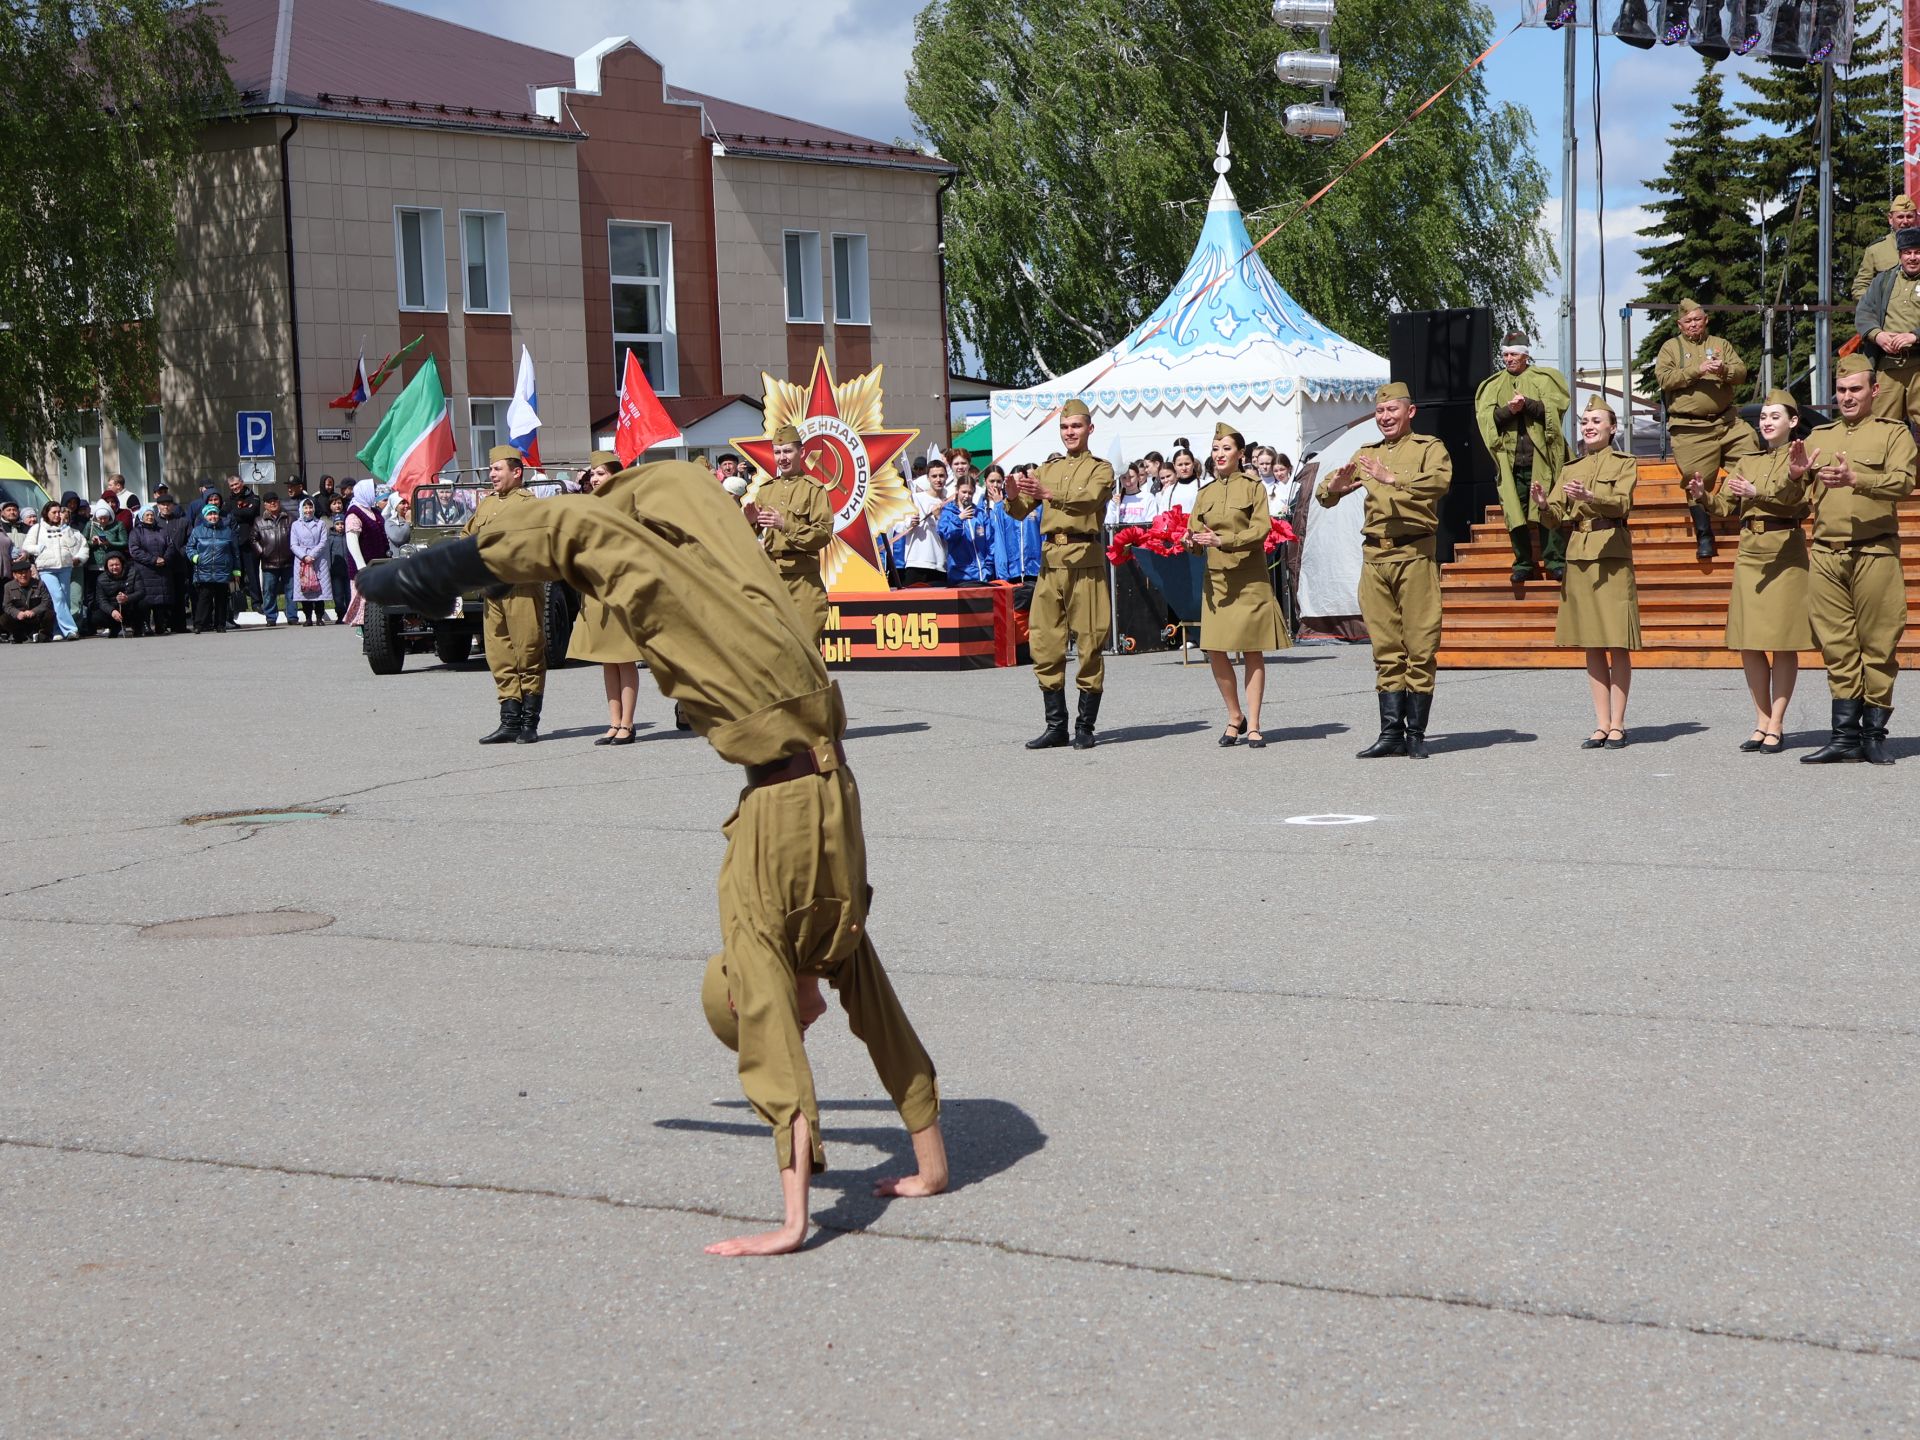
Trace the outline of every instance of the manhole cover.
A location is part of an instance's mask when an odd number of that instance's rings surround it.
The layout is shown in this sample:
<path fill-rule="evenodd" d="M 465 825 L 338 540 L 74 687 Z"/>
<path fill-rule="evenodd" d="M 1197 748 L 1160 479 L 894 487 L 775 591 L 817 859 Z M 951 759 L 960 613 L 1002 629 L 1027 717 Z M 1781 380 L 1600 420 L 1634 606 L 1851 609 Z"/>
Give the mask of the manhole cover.
<path fill-rule="evenodd" d="M 151 924 L 141 928 L 138 933 L 143 938 L 166 939 L 228 939 L 265 937 L 322 929 L 334 923 L 334 917 L 322 913 L 293 910 L 273 910 L 191 918 Z"/>
<path fill-rule="evenodd" d="M 283 809 L 263 808 L 245 810 L 214 812 L 186 817 L 181 823 L 190 826 L 217 825 L 252 825 L 285 823 L 333 817 L 341 812 L 336 808 L 301 808 Z"/>

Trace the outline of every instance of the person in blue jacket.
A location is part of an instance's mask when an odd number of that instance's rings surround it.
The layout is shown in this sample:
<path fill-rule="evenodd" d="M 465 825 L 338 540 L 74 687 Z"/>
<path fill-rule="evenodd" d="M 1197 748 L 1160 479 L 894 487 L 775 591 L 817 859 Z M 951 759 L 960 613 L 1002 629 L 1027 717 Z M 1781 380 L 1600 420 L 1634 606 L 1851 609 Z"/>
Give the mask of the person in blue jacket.
<path fill-rule="evenodd" d="M 989 467 L 985 474 L 987 491 L 986 509 L 991 533 L 990 551 L 993 577 L 1021 588 L 1015 602 L 1022 609 L 1040 570 L 1041 556 L 1040 515 L 1038 509 L 1023 522 L 1015 519 L 1007 512 L 1005 500 L 1005 471 L 997 464 Z"/>
<path fill-rule="evenodd" d="M 193 628 L 197 634 L 210 630 L 222 633 L 227 628 L 228 600 L 231 584 L 240 574 L 237 553 L 232 534 L 224 522 L 221 508 L 217 501 L 209 501 L 203 508 L 201 521 L 193 528 L 186 545 L 193 586 Z"/>
<path fill-rule="evenodd" d="M 954 482 L 955 496 L 940 512 L 937 523 L 938 531 L 946 546 L 946 566 L 949 583 L 955 586 L 987 583 L 995 578 L 992 551 L 992 526 L 984 507 L 975 503 L 975 485 L 972 475 L 956 474 Z"/>

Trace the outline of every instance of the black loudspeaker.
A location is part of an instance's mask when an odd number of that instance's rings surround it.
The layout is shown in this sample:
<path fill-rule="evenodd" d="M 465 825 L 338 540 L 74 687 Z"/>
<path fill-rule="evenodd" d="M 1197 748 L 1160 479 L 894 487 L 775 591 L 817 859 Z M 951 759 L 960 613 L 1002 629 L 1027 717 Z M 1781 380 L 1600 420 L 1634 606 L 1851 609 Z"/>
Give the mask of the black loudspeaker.
<path fill-rule="evenodd" d="M 1453 484 L 1442 507 L 1438 552 L 1442 561 L 1451 560 L 1455 545 L 1466 540 L 1472 528 L 1498 500 L 1495 466 L 1480 440 L 1473 408 L 1476 387 L 1492 373 L 1496 364 L 1492 310 L 1484 308 L 1399 313 L 1390 317 L 1389 352 L 1391 379 L 1408 385 L 1415 405 L 1414 432 L 1438 437 L 1447 448 L 1453 467 Z"/>

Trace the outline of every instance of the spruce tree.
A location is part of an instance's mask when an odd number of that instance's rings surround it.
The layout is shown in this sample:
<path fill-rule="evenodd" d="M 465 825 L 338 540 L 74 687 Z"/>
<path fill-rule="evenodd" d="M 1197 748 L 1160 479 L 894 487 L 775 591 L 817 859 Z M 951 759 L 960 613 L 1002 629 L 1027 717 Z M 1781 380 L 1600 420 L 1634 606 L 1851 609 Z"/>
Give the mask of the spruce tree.
<path fill-rule="evenodd" d="M 1847 306 L 1852 278 L 1865 248 L 1885 235 L 1887 204 L 1902 188 L 1900 17 L 1893 0 L 1858 0 L 1851 64 L 1835 69 L 1832 140 L 1833 204 L 1833 303 Z M 1764 65 L 1746 75 L 1755 98 L 1740 105 L 1742 117 L 1759 125 L 1759 134 L 1744 144 L 1747 168 L 1767 217 L 1766 297 L 1792 303 L 1814 304 L 1818 297 L 1818 187 L 1820 67 Z M 1776 329 L 1776 378 L 1804 377 L 1811 363 L 1815 331 L 1812 315 L 1781 316 Z M 1851 312 L 1844 308 L 1833 318 L 1832 335 L 1836 350 L 1853 334 Z M 1811 398 L 1806 378 L 1793 387 L 1802 398 Z"/>
<path fill-rule="evenodd" d="M 1639 233 L 1651 239 L 1640 247 L 1642 270 L 1654 279 L 1640 302 L 1674 304 L 1689 297 L 1704 305 L 1759 303 L 1761 283 L 1761 246 L 1758 232 L 1749 214 L 1751 183 L 1739 161 L 1735 115 L 1727 108 L 1720 74 L 1706 64 L 1688 102 L 1679 107 L 1671 133 L 1666 168 L 1648 187 L 1661 198 L 1648 207 L 1657 219 Z M 1724 336 L 1756 370 L 1761 338 L 1760 316 L 1749 313 L 1725 313 L 1712 316 L 1713 332 Z M 1662 312 L 1638 346 L 1634 362 L 1643 368 L 1643 384 L 1653 387 L 1652 363 L 1660 347 L 1677 332 L 1673 312 Z"/>

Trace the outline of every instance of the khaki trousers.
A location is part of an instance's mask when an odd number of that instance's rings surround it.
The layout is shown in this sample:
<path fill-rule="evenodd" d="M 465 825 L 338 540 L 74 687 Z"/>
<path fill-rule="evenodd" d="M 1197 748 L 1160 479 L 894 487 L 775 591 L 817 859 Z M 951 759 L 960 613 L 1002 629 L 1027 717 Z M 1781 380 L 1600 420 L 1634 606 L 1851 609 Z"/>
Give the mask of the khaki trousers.
<path fill-rule="evenodd" d="M 798 610 L 805 627 L 810 634 L 816 647 L 821 643 L 828 627 L 829 603 L 824 582 L 817 570 L 812 572 L 789 573 L 781 572 L 782 584 Z"/>
<path fill-rule="evenodd" d="M 542 619 L 544 596 L 542 585 L 517 585 L 510 595 L 485 601 L 483 632 L 486 659 L 496 685 L 499 700 L 521 700 L 543 693 L 545 670 L 545 640 Z"/>
<path fill-rule="evenodd" d="M 1682 484 L 1695 473 L 1700 474 L 1710 489 L 1722 469 L 1733 471 L 1739 460 L 1761 455 L 1762 449 L 1752 429 L 1730 409 L 1712 420 L 1669 419 L 1669 436 L 1673 457 L 1681 472 Z"/>
<path fill-rule="evenodd" d="M 1891 708 L 1898 665 L 1896 650 L 1909 614 L 1899 553 L 1869 553 L 1828 549 L 1816 542 L 1810 549 L 1809 608 L 1813 629 L 1826 663 L 1830 692 L 1835 699 L 1859 699 L 1872 706 Z"/>
<path fill-rule="evenodd" d="M 1910 424 L 1920 423 L 1920 358 L 1884 359 L 1876 375 L 1876 388 L 1871 413 L 1876 418 L 1903 420 Z"/>
<path fill-rule="evenodd" d="M 1029 640 L 1035 676 L 1043 690 L 1064 690 L 1065 664 L 1069 632 L 1079 649 L 1076 685 L 1081 692 L 1101 694 L 1104 682 L 1104 649 L 1109 639 L 1112 615 L 1107 571 L 1103 566 L 1084 569 L 1044 568 L 1035 584 L 1029 618 Z"/>
<path fill-rule="evenodd" d="M 1435 687 L 1435 658 L 1442 632 L 1440 569 L 1435 557 L 1435 542 L 1431 537 L 1413 544 L 1366 549 L 1359 589 L 1360 605 L 1373 647 L 1377 690 L 1431 694 Z"/>

